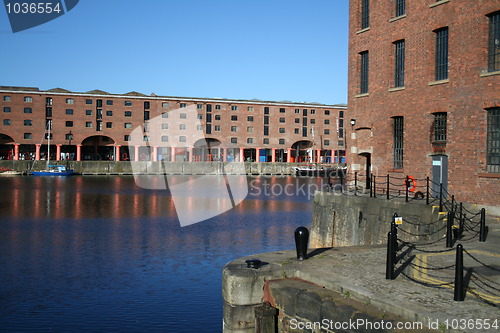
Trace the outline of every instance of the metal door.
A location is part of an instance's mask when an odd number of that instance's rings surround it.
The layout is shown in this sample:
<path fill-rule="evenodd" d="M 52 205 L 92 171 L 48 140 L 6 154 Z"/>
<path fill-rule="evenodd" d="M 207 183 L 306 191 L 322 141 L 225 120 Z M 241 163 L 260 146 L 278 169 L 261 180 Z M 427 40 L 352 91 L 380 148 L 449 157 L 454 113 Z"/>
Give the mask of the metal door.
<path fill-rule="evenodd" d="M 436 198 L 439 197 L 440 188 L 440 184 L 442 184 L 443 192 L 443 198 L 447 198 L 448 180 L 448 155 L 433 155 L 432 158 L 432 181 L 431 188 L 432 190 L 431 195 Z"/>

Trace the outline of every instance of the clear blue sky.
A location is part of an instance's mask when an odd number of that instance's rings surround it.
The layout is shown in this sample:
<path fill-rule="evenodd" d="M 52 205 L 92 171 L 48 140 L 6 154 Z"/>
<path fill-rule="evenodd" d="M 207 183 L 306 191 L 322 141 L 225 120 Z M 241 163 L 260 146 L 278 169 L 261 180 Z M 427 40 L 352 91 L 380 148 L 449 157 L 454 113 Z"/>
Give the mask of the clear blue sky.
<path fill-rule="evenodd" d="M 81 0 L 75 8 L 64 15 L 43 25 L 17 33 L 12 33 L 4 6 L 0 8 L 1 71 L 0 85 L 34 86 L 44 90 L 59 87 L 74 91 L 104 90 L 114 94 L 135 91 L 147 94 L 192 97 L 217 97 L 237 99 L 285 100 L 334 104 L 347 103 L 347 58 L 348 0 L 254 0 L 250 1 L 232 0 L 187 0 L 181 1 L 159 0 L 128 1 L 122 0 Z"/>

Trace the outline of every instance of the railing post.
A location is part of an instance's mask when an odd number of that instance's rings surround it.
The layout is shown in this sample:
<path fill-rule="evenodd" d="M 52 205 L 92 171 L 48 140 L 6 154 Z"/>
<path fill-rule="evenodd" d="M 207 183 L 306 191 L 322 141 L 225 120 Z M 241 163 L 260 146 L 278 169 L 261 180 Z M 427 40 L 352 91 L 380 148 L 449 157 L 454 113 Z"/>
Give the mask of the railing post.
<path fill-rule="evenodd" d="M 479 241 L 481 242 L 485 242 L 486 240 L 487 231 L 486 222 L 486 217 L 485 212 L 486 214 L 485 208 L 482 208 L 480 214 L 481 219 L 480 222 L 480 226 Z"/>
<path fill-rule="evenodd" d="M 390 177 L 388 173 L 387 178 L 387 187 L 386 185 L 387 200 L 390 200 L 389 189 L 390 189 L 389 184 L 390 186 Z"/>
<path fill-rule="evenodd" d="M 387 251 L 386 272 L 386 279 L 394 280 L 394 268 L 395 264 L 394 260 L 395 256 L 394 239 L 394 235 L 392 231 L 391 230 L 388 234 L 387 247 Z"/>
<path fill-rule="evenodd" d="M 426 204 L 429 205 L 430 201 L 430 188 L 429 190 L 430 180 L 428 176 L 426 179 Z"/>
<path fill-rule="evenodd" d="M 452 211 L 448 213 L 447 220 L 447 224 L 446 243 L 446 247 L 450 248 L 453 247 L 453 237 L 452 228 L 454 216 L 454 212 Z"/>
<path fill-rule="evenodd" d="M 373 180 L 373 193 L 375 199 L 376 197 L 376 176 L 372 174 Z"/>
<path fill-rule="evenodd" d="M 441 183 L 440 182 L 439 198 L 439 211 L 442 212 L 443 210 L 443 184 Z"/>
<path fill-rule="evenodd" d="M 409 178 L 407 174 L 405 181 L 405 201 L 408 202 L 409 200 Z"/>
<path fill-rule="evenodd" d="M 457 301 L 463 301 L 465 296 L 464 294 L 465 290 L 464 286 L 463 265 L 463 246 L 460 244 L 457 245 L 456 256 L 455 274 L 454 289 L 454 300 Z"/>
<path fill-rule="evenodd" d="M 373 196 L 373 174 L 370 174 L 370 198 L 374 197 Z"/>
<path fill-rule="evenodd" d="M 358 174 L 356 170 L 355 174 L 354 185 L 355 185 L 354 194 L 357 195 L 357 176 Z"/>
<path fill-rule="evenodd" d="M 459 216 L 460 214 L 459 223 L 459 227 L 458 238 L 462 238 L 463 233 L 464 229 L 464 223 L 465 217 L 463 213 L 463 206 L 462 202 L 460 202 L 459 207 Z"/>

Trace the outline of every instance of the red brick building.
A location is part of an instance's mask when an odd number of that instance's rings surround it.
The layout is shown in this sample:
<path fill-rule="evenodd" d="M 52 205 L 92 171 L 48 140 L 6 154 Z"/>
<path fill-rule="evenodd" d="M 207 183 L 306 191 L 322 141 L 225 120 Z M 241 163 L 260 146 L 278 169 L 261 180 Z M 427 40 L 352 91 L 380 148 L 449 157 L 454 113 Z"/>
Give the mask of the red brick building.
<path fill-rule="evenodd" d="M 479 1 L 475 0 L 351 0 L 349 34 L 349 78 L 348 101 L 349 110 L 348 159 L 350 169 L 364 174 L 367 169 L 380 176 L 389 175 L 402 178 L 409 175 L 419 179 L 429 178 L 435 182 L 440 183 L 459 201 L 499 207 L 500 201 L 500 0 Z"/>
<path fill-rule="evenodd" d="M 3 118 L 0 124 L 0 159 L 46 159 L 49 133 L 50 128 L 50 159 L 93 160 L 241 161 L 278 162 L 317 162 L 328 163 L 345 160 L 344 133 L 344 118 L 345 106 L 309 103 L 278 102 L 157 96 L 153 94 L 149 96 L 135 92 L 119 95 L 97 90 L 81 93 L 58 88 L 45 91 L 35 88 L 2 86 L 0 90 L 0 108 Z"/>

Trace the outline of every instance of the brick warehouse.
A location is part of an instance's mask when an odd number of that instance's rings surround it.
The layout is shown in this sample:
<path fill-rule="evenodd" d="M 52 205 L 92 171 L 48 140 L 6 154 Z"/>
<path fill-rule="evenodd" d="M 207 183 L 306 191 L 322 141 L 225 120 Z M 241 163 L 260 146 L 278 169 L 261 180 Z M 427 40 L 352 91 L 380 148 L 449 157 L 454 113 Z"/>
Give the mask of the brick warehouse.
<path fill-rule="evenodd" d="M 349 77 L 348 100 L 350 123 L 348 158 L 349 168 L 362 174 L 369 170 L 381 176 L 389 175 L 403 178 L 407 175 L 420 179 L 430 178 L 436 182 L 442 182 L 444 187 L 460 201 L 500 207 L 500 88 L 500 0 L 479 1 L 475 0 L 385 0 L 381 1 L 351 0 L 349 31 Z M 404 180 L 400 186 L 404 190 Z"/>
<path fill-rule="evenodd" d="M 149 96 L 135 92 L 119 95 L 97 90 L 81 93 L 58 88 L 45 91 L 35 88 L 2 86 L 0 90 L 0 98 L 3 120 L 0 124 L 0 158 L 17 160 L 30 159 L 35 160 L 46 159 L 49 130 L 51 139 L 50 158 L 56 160 L 97 160 L 204 161 L 312 162 L 332 163 L 345 161 L 344 134 L 344 113 L 348 109 L 341 105 L 326 105 L 314 103 L 266 102 L 255 100 L 236 100 L 156 96 L 154 93 Z"/>

